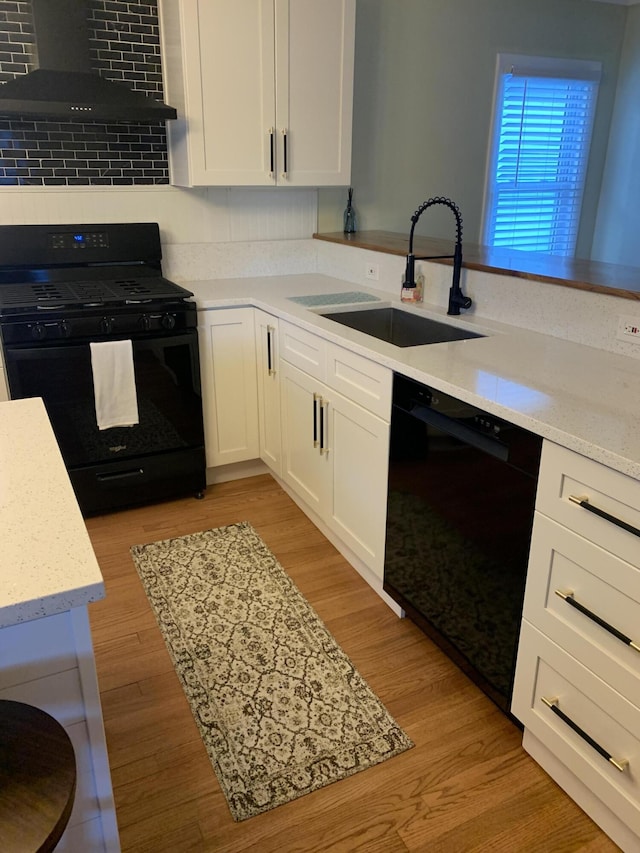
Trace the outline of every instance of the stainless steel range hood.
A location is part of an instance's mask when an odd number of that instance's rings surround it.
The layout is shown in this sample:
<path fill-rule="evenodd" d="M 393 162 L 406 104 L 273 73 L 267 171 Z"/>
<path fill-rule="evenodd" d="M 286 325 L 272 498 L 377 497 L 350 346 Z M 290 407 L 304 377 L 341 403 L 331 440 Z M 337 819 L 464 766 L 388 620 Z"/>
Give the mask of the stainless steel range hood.
<path fill-rule="evenodd" d="M 175 109 L 140 92 L 131 90 L 125 84 L 107 81 L 91 70 L 86 1 L 77 0 L 32 0 L 32 6 L 38 68 L 0 86 L 0 116 L 21 116 L 35 118 L 63 118 L 80 120 L 125 121 L 142 122 L 177 118 Z"/>

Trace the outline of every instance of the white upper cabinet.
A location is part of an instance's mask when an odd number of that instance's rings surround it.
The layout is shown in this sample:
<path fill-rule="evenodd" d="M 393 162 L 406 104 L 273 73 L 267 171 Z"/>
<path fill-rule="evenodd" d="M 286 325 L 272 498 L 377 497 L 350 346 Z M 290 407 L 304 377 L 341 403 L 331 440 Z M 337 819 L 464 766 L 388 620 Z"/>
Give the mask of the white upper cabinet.
<path fill-rule="evenodd" d="M 316 186 L 345 185 L 350 182 L 353 74 L 355 31 L 355 0 L 160 0 L 165 99 L 178 110 L 178 120 L 167 122 L 171 183 L 182 186 Z"/>

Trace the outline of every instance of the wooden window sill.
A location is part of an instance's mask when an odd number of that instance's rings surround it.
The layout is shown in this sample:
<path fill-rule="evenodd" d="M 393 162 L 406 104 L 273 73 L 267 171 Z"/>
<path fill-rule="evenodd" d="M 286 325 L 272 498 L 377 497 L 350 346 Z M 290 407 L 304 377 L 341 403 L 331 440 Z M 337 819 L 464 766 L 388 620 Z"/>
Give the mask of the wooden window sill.
<path fill-rule="evenodd" d="M 463 241 L 463 268 L 495 273 L 554 284 L 631 299 L 640 300 L 640 268 L 572 258 L 563 258 L 534 253 L 492 248 Z M 371 230 L 348 235 L 341 232 L 317 233 L 313 235 L 314 239 L 395 255 L 406 255 L 408 250 L 408 235 L 385 231 Z M 438 238 L 414 237 L 414 252 L 416 256 L 453 253 L 453 241 Z M 440 259 L 432 262 L 452 265 L 452 260 Z"/>

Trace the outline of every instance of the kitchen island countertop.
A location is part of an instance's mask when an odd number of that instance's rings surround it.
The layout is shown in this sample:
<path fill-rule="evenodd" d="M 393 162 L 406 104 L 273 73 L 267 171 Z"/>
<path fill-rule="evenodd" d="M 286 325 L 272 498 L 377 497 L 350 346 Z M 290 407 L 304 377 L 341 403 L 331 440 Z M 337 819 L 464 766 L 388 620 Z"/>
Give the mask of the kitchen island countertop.
<path fill-rule="evenodd" d="M 336 304 L 332 294 L 357 292 L 367 294 L 376 305 L 401 305 L 400 300 L 386 291 L 376 290 L 328 276 L 312 274 L 180 282 L 193 292 L 199 310 L 246 305 L 258 307 L 401 373 L 483 409 L 630 476 L 640 479 L 640 360 L 470 315 L 447 317 L 444 308 L 426 304 L 409 309 L 433 318 L 486 335 L 475 339 L 405 348 L 394 346 L 320 316 L 318 311 L 362 308 L 371 303 Z M 290 298 L 327 294 L 325 306 L 305 307 Z"/>
<path fill-rule="evenodd" d="M 104 597 L 104 583 L 94 552 L 43 403 L 40 397 L 0 402 L 0 628 L 66 611 Z"/>

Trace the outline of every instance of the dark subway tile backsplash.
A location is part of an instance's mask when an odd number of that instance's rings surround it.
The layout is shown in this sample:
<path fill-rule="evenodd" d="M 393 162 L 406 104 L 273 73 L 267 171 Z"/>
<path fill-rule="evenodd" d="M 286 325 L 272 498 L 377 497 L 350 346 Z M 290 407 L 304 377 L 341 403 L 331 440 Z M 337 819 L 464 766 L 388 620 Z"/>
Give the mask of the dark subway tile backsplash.
<path fill-rule="evenodd" d="M 164 122 L 146 122 L 141 124 L 19 119 L 3 118 L 0 114 L 0 185 L 73 186 L 110 186 L 168 184 L 167 142 Z M 161 100 L 163 96 L 157 2 L 118 2 L 114 0 L 87 0 L 91 57 L 94 70 L 105 78 L 126 83 L 129 87 Z M 0 84 L 33 69 L 34 41 L 30 1 L 24 0 L 0 0 Z"/>

